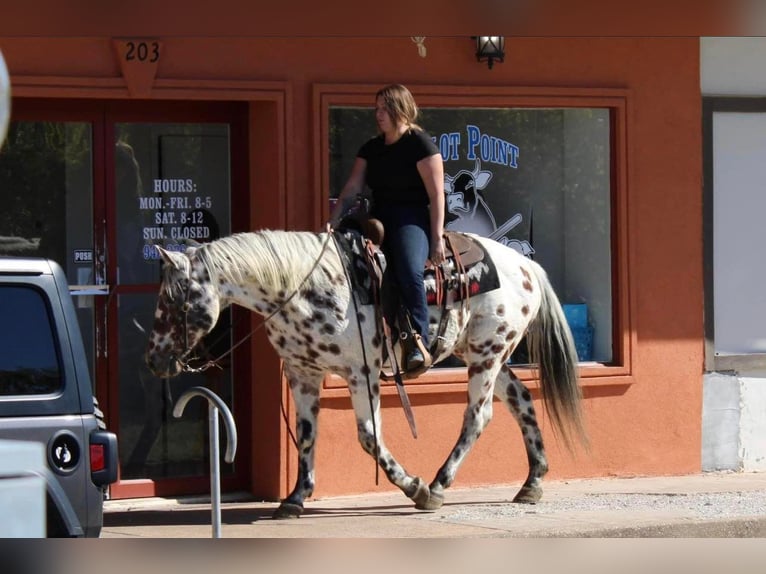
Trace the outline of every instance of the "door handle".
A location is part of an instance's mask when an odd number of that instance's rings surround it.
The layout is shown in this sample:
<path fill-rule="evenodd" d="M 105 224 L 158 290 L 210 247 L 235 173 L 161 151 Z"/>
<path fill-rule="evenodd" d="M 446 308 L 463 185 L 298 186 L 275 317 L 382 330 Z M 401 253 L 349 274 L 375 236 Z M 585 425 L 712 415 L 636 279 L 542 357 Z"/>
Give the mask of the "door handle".
<path fill-rule="evenodd" d="M 69 285 L 69 290 L 71 295 L 95 295 L 102 296 L 109 295 L 110 289 L 110 285 Z"/>

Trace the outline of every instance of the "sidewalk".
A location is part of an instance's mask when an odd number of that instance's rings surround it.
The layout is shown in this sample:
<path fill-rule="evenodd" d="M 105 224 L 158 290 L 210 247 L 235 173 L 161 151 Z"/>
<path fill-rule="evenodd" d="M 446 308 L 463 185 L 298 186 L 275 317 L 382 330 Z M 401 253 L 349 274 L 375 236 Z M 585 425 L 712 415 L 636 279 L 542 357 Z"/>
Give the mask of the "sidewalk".
<path fill-rule="evenodd" d="M 510 502 L 520 485 L 447 489 L 444 507 L 434 513 L 415 510 L 412 502 L 399 492 L 391 492 L 308 500 L 302 518 L 289 520 L 272 520 L 270 516 L 279 503 L 239 501 L 223 496 L 220 532 L 223 538 L 490 538 L 563 537 L 766 537 L 766 473 L 743 473 L 724 472 L 675 477 L 619 478 L 544 482 L 544 498 L 537 505 L 517 505 Z M 208 497 L 176 499 L 137 499 L 106 502 L 102 538 L 212 538 L 212 515 Z"/>

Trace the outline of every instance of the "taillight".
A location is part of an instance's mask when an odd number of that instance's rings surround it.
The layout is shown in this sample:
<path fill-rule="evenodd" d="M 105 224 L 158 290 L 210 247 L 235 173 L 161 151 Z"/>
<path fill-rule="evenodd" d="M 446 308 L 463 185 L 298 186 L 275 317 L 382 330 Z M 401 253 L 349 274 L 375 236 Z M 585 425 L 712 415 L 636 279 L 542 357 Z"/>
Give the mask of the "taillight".
<path fill-rule="evenodd" d="M 105 467 L 105 452 L 104 445 L 100 444 L 90 444 L 90 466 L 91 472 L 97 472 L 103 470 Z"/>
<path fill-rule="evenodd" d="M 99 430 L 91 432 L 89 441 L 90 451 L 90 460 L 91 478 L 93 483 L 98 486 L 104 486 L 112 483 L 116 481 L 118 477 L 118 449 L 117 438 L 115 434 L 104 430 Z"/>

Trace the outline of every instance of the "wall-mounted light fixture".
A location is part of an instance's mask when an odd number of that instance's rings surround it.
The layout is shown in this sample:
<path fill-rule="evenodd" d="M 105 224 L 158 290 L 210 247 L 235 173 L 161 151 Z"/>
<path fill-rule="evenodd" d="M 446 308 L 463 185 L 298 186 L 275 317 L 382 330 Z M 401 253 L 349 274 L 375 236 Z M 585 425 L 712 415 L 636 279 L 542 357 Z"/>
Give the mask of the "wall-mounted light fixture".
<path fill-rule="evenodd" d="M 479 62 L 486 61 L 489 69 L 492 69 L 494 61 L 504 62 L 504 36 L 473 36 L 476 41 L 476 57 Z"/>

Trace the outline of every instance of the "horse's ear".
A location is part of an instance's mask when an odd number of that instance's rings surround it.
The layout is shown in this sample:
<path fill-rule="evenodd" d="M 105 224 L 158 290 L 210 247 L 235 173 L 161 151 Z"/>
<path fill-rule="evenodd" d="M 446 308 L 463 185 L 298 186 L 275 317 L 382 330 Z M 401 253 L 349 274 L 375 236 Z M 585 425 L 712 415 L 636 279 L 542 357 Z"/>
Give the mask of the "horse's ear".
<path fill-rule="evenodd" d="M 179 271 L 183 271 L 184 267 L 183 263 L 184 255 L 177 252 L 167 250 L 159 246 L 155 246 L 161 257 L 163 261 L 167 264 L 172 266 Z"/>

